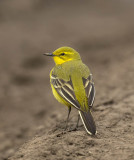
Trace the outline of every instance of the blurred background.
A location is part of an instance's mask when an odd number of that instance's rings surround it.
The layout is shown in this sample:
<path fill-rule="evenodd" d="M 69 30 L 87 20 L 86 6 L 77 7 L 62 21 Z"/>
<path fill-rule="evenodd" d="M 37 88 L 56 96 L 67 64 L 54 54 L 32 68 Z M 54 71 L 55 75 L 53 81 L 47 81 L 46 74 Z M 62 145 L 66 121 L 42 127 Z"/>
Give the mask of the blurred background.
<path fill-rule="evenodd" d="M 93 1 L 85 0 L 83 1 L 79 0 L 69 1 L 61 0 L 57 1 L 43 0 L 0 0 L 0 83 L 0 159 L 5 159 L 14 153 L 16 149 L 28 139 L 36 134 L 38 130 L 48 131 L 54 125 L 60 121 L 64 121 L 68 110 L 61 106 L 53 97 L 49 83 L 49 73 L 54 65 L 53 59 L 41 55 L 46 52 L 52 52 L 56 49 L 62 46 L 69 46 L 77 50 L 80 54 L 83 60 L 90 68 L 93 74 L 97 92 L 95 105 L 102 103 L 106 100 L 119 99 L 124 96 L 124 90 L 132 91 L 133 89 L 129 84 L 128 79 L 133 81 L 131 65 L 128 65 L 128 68 L 124 67 L 127 64 L 133 64 L 133 59 L 128 57 L 134 56 L 134 50 L 133 46 L 134 42 L 134 0 Z M 131 71 L 126 79 L 127 70 Z"/>

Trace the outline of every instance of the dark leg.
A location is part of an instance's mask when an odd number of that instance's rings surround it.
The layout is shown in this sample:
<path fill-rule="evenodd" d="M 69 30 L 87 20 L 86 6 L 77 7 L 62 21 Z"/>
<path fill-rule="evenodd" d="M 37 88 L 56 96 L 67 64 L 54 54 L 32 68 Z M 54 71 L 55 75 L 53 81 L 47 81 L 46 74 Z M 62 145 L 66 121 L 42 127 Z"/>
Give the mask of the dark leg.
<path fill-rule="evenodd" d="M 78 127 L 79 122 L 80 118 L 80 115 L 78 113 L 78 118 L 76 126 L 76 130 Z"/>
<path fill-rule="evenodd" d="M 71 111 L 71 107 L 68 107 L 68 116 L 67 117 L 65 131 L 67 129 L 69 117 Z"/>
<path fill-rule="evenodd" d="M 74 128 L 68 131 L 72 132 L 70 131 L 76 131 L 78 127 L 80 116 L 78 113 L 78 118 L 77 123 L 75 127 L 76 128 Z"/>

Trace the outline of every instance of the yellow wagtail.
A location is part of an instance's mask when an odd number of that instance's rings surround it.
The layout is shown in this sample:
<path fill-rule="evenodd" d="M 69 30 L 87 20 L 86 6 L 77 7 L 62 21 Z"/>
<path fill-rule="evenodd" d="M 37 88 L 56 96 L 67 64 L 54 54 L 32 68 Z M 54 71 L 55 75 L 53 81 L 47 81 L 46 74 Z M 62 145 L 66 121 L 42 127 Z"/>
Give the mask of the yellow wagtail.
<path fill-rule="evenodd" d="M 83 63 L 80 56 L 78 52 L 73 49 L 69 47 L 62 47 L 52 52 L 54 53 L 46 53 L 43 55 L 52 56 L 56 64 L 56 66 L 51 70 L 50 75 L 50 81 L 54 97 L 61 103 L 67 106 L 68 108 L 68 114 L 66 123 L 66 127 L 67 129 L 68 118 L 69 120 L 69 115 L 71 111 L 71 107 L 75 107 L 78 111 L 85 128 L 88 134 L 93 135 L 97 134 L 96 133 L 96 126 L 91 113 L 91 109 L 93 105 L 95 95 L 95 91 L 94 84 L 92 80 L 92 75 L 89 70 L 87 66 Z M 78 127 L 78 123 L 77 121 L 77 125 Z"/>

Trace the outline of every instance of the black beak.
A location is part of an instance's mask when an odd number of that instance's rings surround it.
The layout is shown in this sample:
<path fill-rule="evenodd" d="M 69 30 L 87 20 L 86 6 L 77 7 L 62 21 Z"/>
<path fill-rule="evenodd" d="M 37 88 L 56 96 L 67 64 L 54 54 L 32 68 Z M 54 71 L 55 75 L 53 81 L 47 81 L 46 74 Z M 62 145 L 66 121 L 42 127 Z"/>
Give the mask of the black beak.
<path fill-rule="evenodd" d="M 42 55 L 51 56 L 55 56 L 51 53 L 45 53 Z"/>

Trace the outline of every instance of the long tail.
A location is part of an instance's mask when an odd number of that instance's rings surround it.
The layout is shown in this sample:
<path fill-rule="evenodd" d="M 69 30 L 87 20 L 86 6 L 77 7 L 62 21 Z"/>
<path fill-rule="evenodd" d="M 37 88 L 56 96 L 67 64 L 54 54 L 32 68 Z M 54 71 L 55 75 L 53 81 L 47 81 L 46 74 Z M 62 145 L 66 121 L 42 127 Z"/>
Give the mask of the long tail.
<path fill-rule="evenodd" d="M 90 109 L 88 112 L 78 111 L 80 115 L 81 119 L 88 134 L 93 135 L 97 134 L 96 133 L 96 126 L 93 118 Z"/>

